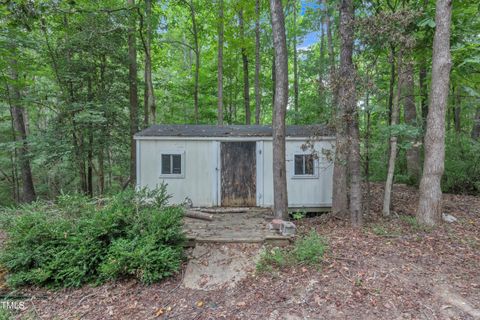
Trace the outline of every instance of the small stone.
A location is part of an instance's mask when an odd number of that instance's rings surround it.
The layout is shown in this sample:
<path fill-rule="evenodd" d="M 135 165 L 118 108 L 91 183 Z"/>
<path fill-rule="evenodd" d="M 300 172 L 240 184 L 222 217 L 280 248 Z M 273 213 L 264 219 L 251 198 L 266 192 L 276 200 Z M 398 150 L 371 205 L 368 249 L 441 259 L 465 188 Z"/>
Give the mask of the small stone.
<path fill-rule="evenodd" d="M 281 226 L 282 226 L 283 220 L 279 219 L 273 219 L 269 225 L 268 225 L 270 230 L 280 230 Z"/>
<path fill-rule="evenodd" d="M 455 217 L 449 214 L 443 213 L 442 215 L 442 219 L 446 222 L 451 223 L 456 222 L 458 219 Z"/>
<path fill-rule="evenodd" d="M 291 222 L 287 221 L 283 221 L 280 228 L 280 233 L 284 236 L 291 236 L 295 235 L 296 231 L 296 225 Z"/>

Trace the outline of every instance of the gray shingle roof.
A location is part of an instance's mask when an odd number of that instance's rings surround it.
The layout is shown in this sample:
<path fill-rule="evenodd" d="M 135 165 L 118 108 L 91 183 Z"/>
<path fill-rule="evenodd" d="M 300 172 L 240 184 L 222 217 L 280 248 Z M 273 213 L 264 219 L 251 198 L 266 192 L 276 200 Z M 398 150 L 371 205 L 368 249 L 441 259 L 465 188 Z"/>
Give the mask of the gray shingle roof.
<path fill-rule="evenodd" d="M 135 137 L 155 137 L 159 136 L 170 137 L 268 137 L 272 136 L 272 127 L 261 125 L 227 125 L 223 126 L 211 125 L 154 125 L 136 134 Z M 287 127 L 286 132 L 286 136 L 291 137 L 333 136 L 334 136 L 334 129 L 325 125 L 292 125 Z"/>

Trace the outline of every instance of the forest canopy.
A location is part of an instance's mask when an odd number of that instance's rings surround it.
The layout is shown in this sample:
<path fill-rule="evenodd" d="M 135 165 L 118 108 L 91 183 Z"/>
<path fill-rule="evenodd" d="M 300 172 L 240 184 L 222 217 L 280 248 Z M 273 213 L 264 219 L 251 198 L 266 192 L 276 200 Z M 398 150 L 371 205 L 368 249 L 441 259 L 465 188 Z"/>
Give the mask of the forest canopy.
<path fill-rule="evenodd" d="M 7 1 L 0 4 L 0 146 L 0 205 L 7 205 L 39 198 L 51 199 L 63 193 L 80 192 L 93 196 L 116 192 L 134 181 L 131 158 L 133 133 L 154 123 L 209 124 L 271 124 L 275 83 L 272 31 L 269 1 L 224 0 L 210 1 L 188 0 L 160 1 L 81 0 L 59 1 Z M 435 30 L 435 3 L 431 1 L 380 0 L 376 1 L 354 1 L 355 10 L 353 60 L 360 133 L 361 168 L 363 177 L 369 180 L 386 180 L 390 134 L 399 138 L 394 176 L 395 181 L 417 185 L 419 180 L 432 67 L 432 43 Z M 288 58 L 288 103 L 286 117 L 287 124 L 335 123 L 336 105 L 335 97 L 340 59 L 339 9 L 335 1 L 309 1 L 283 0 Z M 479 5 L 473 1 L 456 1 L 452 10 L 451 45 L 452 60 L 446 117 L 446 169 L 442 184 L 443 191 L 480 194 L 480 34 Z M 391 125 L 395 98 L 399 107 L 398 122 Z"/>

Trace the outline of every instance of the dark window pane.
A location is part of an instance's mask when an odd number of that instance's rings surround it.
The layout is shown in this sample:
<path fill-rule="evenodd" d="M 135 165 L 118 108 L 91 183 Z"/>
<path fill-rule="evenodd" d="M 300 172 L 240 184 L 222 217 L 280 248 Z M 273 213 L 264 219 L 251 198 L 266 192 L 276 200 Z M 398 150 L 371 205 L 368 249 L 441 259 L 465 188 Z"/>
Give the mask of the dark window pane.
<path fill-rule="evenodd" d="M 171 155 L 166 154 L 162 154 L 162 156 L 161 160 L 162 164 L 161 173 L 164 174 L 171 174 L 171 164 L 170 159 Z"/>
<path fill-rule="evenodd" d="M 173 159 L 173 164 L 172 173 L 175 174 L 181 174 L 181 155 L 177 154 L 175 155 L 171 155 Z"/>
<path fill-rule="evenodd" d="M 302 175 L 304 174 L 303 169 L 303 155 L 295 155 L 294 158 L 294 174 L 297 175 Z"/>
<path fill-rule="evenodd" d="M 305 169 L 304 174 L 309 175 L 313 175 L 314 173 L 314 159 L 313 155 L 304 155 L 305 159 Z"/>

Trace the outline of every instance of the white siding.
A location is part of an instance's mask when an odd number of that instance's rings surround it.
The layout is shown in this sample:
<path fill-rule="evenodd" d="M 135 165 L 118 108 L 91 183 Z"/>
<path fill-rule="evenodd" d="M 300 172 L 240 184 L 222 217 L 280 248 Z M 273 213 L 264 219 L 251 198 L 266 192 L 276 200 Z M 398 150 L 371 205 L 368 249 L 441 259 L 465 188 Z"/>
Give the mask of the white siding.
<path fill-rule="evenodd" d="M 138 159 L 137 182 L 140 187 L 146 186 L 152 189 L 163 181 L 168 184 L 167 190 L 172 196 L 171 203 L 182 203 L 186 197 L 190 198 L 195 206 L 213 206 L 218 205 L 220 193 L 219 183 L 219 165 L 220 149 L 219 141 L 186 139 L 182 140 L 162 140 L 147 139 L 138 141 L 137 155 Z M 314 177 L 302 178 L 293 177 L 294 167 L 294 154 L 307 154 L 311 152 L 302 150 L 302 146 L 305 142 L 298 139 L 286 141 L 287 177 L 289 207 L 327 207 L 332 205 L 332 188 L 333 162 L 324 156 L 322 150 L 333 150 L 334 140 L 330 139 L 315 142 L 315 149 L 320 157 L 315 169 L 318 174 Z M 269 207 L 273 205 L 272 139 L 257 140 L 257 155 L 256 159 L 257 169 L 257 206 Z M 183 178 L 168 178 L 161 175 L 161 153 L 183 153 L 185 162 Z"/>
<path fill-rule="evenodd" d="M 213 170 L 216 159 L 212 159 L 212 149 L 213 141 L 185 141 L 177 140 L 171 141 L 149 140 L 140 140 L 139 163 L 139 174 L 140 178 L 138 181 L 139 186 L 144 187 L 154 188 L 163 181 L 167 183 L 167 192 L 173 196 L 170 200 L 171 203 L 180 203 L 184 201 L 186 197 L 190 198 L 195 206 L 212 206 L 216 205 L 216 190 L 212 190 L 216 184 L 216 171 Z M 185 170 L 183 178 L 161 176 L 161 153 L 183 153 L 185 163 L 184 168 Z"/>
<path fill-rule="evenodd" d="M 327 207 L 331 206 L 332 200 L 332 189 L 333 163 L 326 157 L 322 151 L 333 150 L 332 145 L 334 140 L 316 141 L 314 147 L 319 156 L 315 170 L 319 174 L 315 177 L 301 178 L 293 177 L 294 169 L 294 154 L 306 154 L 311 153 L 311 150 L 302 150 L 302 145 L 306 142 L 298 141 L 286 141 L 286 151 L 287 187 L 289 207 Z M 273 206 L 273 189 L 272 150 L 272 141 L 265 141 L 263 154 L 264 156 L 264 170 L 263 175 L 264 179 L 263 186 L 263 202 L 261 205 L 266 207 Z"/>

